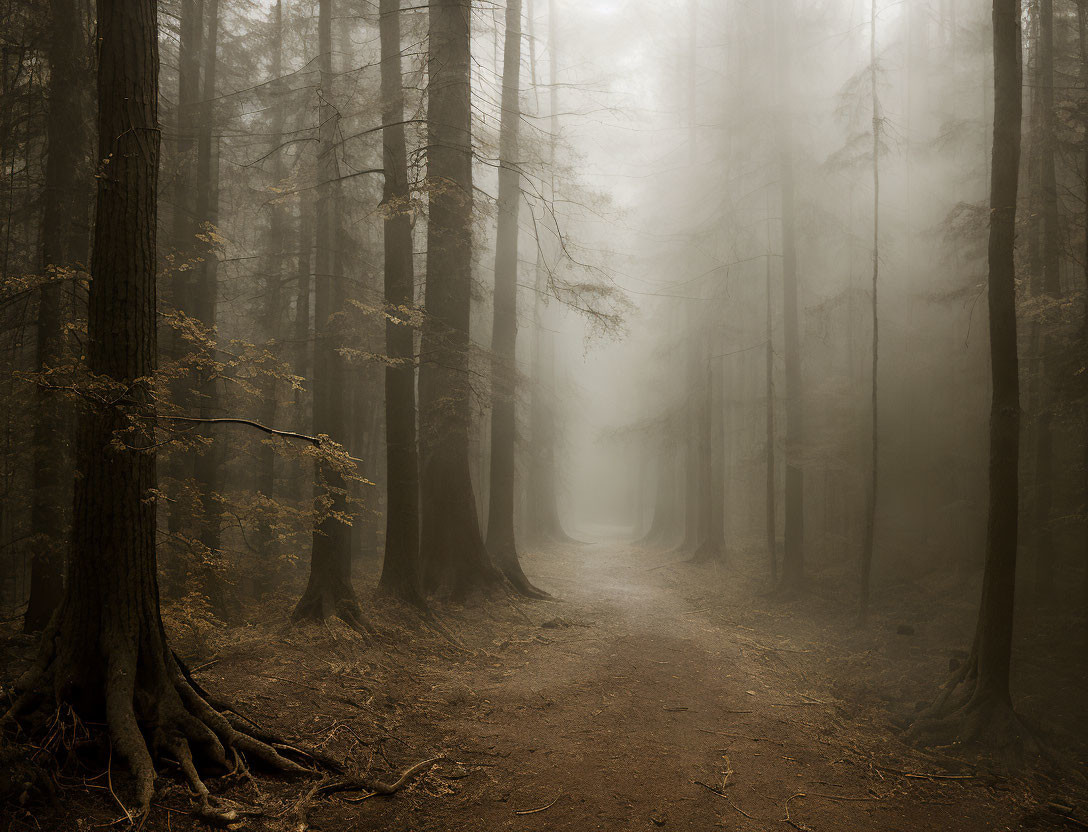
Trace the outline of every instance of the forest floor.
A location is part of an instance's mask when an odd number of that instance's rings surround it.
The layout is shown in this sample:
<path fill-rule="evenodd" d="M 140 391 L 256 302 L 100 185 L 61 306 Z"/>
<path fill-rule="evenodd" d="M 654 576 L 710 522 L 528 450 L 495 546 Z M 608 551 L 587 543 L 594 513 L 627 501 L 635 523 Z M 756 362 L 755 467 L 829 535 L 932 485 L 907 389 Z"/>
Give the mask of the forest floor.
<path fill-rule="evenodd" d="M 924 754 L 901 743 L 901 729 L 918 700 L 931 699 L 971 625 L 968 609 L 936 616 L 932 605 L 903 603 L 895 618 L 875 618 L 863 629 L 816 587 L 798 602 L 758 595 L 758 579 L 736 577 L 743 569 L 686 565 L 679 555 L 618 544 L 562 545 L 525 557 L 526 571 L 560 600 L 549 602 L 501 601 L 438 611 L 448 638 L 395 606 L 373 609 L 378 636 L 364 637 L 340 625 L 299 629 L 284 624 L 286 606 L 247 626 L 198 633 L 175 624 L 173 639 L 203 685 L 263 725 L 383 774 L 438 755 L 447 758 L 393 797 L 312 797 L 311 784 L 258 777 L 257 782 L 215 781 L 213 788 L 239 803 L 263 810 L 245 828 L 282 831 L 567 830 L 811 830 L 817 832 L 1088 828 L 1065 818 L 1049 803 L 1064 805 L 1083 822 L 1088 808 L 1071 790 L 1024 772 L 1000 777 L 957 759 L 954 750 Z M 70 766 L 60 772 L 61 800 L 0 813 L 0 829 L 70 830 L 125 826 L 111 791 L 124 798 L 128 781 L 119 766 L 113 774 Z M 196 830 L 184 787 L 171 783 L 160 792 L 144 830 Z M 1062 719 L 1083 719 L 1083 687 L 1072 699 L 1049 706 L 1062 730 L 1085 733 Z M 7 678 L 13 651 L 24 658 L 31 642 L 10 636 L 0 650 Z M 1084 748 L 1067 747 L 1067 753 L 1084 761 Z M 948 627 L 962 628 L 958 639 L 949 639 Z"/>

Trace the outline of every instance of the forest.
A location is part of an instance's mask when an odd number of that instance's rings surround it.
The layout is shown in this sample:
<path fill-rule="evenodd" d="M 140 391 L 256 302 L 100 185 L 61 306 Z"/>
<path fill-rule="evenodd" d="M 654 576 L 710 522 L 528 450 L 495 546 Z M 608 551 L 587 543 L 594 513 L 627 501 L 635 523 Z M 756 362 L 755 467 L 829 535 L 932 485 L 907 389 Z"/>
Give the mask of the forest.
<path fill-rule="evenodd" d="M 0 0 L 0 831 L 253 829 L 274 832 L 712 829 L 818 832 L 1088 830 L 1088 0 Z"/>

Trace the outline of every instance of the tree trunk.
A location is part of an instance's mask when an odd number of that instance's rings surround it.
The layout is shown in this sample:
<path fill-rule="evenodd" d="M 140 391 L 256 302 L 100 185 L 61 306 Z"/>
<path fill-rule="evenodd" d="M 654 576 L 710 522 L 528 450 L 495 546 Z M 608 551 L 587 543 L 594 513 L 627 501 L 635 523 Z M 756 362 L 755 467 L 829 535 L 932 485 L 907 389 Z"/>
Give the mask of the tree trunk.
<path fill-rule="evenodd" d="M 1020 416 L 1014 250 L 1021 139 L 1022 87 L 1020 0 L 993 0 L 994 74 L 994 135 L 991 178 L 988 293 L 992 392 L 990 431 L 988 530 L 982 597 L 972 655 L 930 711 L 911 730 L 916 738 L 994 745 L 1006 754 L 1035 745 L 1011 709 L 1010 682 L 1018 529 L 1018 481 Z"/>
<path fill-rule="evenodd" d="M 518 592 L 529 597 L 545 597 L 545 593 L 534 587 L 523 571 L 517 551 L 514 522 L 517 379 L 516 349 L 517 331 L 518 226 L 521 197 L 519 134 L 521 117 L 520 94 L 522 0 L 507 0 L 501 104 L 498 222 L 496 241 L 492 351 L 492 403 L 489 502 L 486 544 L 492 559 Z"/>
<path fill-rule="evenodd" d="M 381 0 L 379 25 L 381 45 L 381 89 L 383 108 L 383 153 L 385 176 L 383 196 L 384 220 L 384 298 L 387 309 L 386 348 L 390 363 L 385 370 L 387 493 L 385 549 L 380 588 L 402 599 L 418 605 L 423 603 L 419 590 L 418 568 L 419 552 L 419 486 L 416 418 L 416 359 L 414 345 L 414 264 L 405 132 L 401 49 L 400 0 Z"/>
<path fill-rule="evenodd" d="M 865 532 L 861 562 L 859 616 L 863 619 L 868 615 L 878 495 L 878 475 L 879 447 L 878 440 L 879 414 L 878 403 L 879 337 L 878 294 L 879 282 L 880 180 L 879 153 L 882 120 L 879 103 L 876 41 L 877 29 L 877 0 L 872 1 L 870 17 L 870 78 L 872 101 L 872 129 L 873 233 L 872 259 L 871 308 L 872 330 L 870 476 Z"/>
<path fill-rule="evenodd" d="M 171 234 L 171 266 L 164 289 L 169 305 L 178 312 L 191 313 L 195 288 L 194 282 L 199 258 L 196 185 L 197 139 L 201 102 L 201 65 L 205 0 L 181 0 L 179 12 L 180 38 L 178 56 L 178 102 L 176 107 L 172 229 Z M 169 359 L 180 364 L 170 386 L 171 401 L 176 408 L 188 411 L 192 404 L 190 367 L 192 348 L 178 329 L 167 327 L 164 332 L 164 354 Z M 178 536 L 192 520 L 188 500 L 176 500 L 168 504 L 170 533 Z M 192 463 L 190 456 L 182 449 L 167 457 L 168 478 L 178 482 L 189 479 Z"/>
<path fill-rule="evenodd" d="M 208 338 L 215 344 L 218 300 L 218 246 L 210 239 L 218 227 L 218 166 L 217 141 L 214 137 L 217 88 L 218 54 L 219 0 L 207 0 L 207 17 L 203 45 L 204 80 L 201 97 L 197 146 L 196 216 L 199 225 L 198 233 L 201 237 L 197 276 L 191 300 L 191 315 L 208 330 Z M 205 565 L 203 581 L 213 610 L 222 615 L 229 611 L 231 590 L 220 572 L 223 567 L 221 550 L 222 496 L 220 492 L 221 447 L 211 427 L 207 426 L 204 434 L 207 444 L 195 454 L 194 473 L 200 503 L 199 540 L 205 550 L 201 558 Z M 198 367 L 199 418 L 210 419 L 219 416 L 219 385 L 214 372 Z M 211 345 L 208 360 L 216 361 L 215 347 Z"/>
<path fill-rule="evenodd" d="M 765 441 L 765 533 L 772 585 L 778 582 L 777 535 L 777 515 L 776 508 L 777 498 L 776 475 L 776 432 L 774 366 L 773 304 L 770 227 L 771 220 L 768 208 L 767 246 L 765 288 Z"/>
<path fill-rule="evenodd" d="M 546 321 L 544 299 L 548 292 L 550 267 L 545 256 L 545 239 L 540 238 L 537 224 L 537 258 L 535 280 L 532 385 L 530 392 L 530 425 L 531 445 L 528 484 L 529 532 L 535 538 L 568 542 L 572 539 L 564 532 L 558 509 L 558 493 L 556 452 L 557 436 L 555 410 L 556 392 L 554 335 Z M 559 53 L 558 14 L 556 0 L 548 0 L 549 104 L 548 156 L 547 169 L 550 173 L 549 196 L 554 205 L 557 189 L 555 175 L 560 128 L 559 115 L 558 57 Z M 530 47 L 535 51 L 535 39 L 530 31 Z M 535 80 L 535 60 L 533 60 L 533 74 Z"/>
<path fill-rule="evenodd" d="M 332 0 L 320 0 L 318 18 L 320 90 L 317 208 L 316 213 L 313 390 L 313 432 L 345 443 L 347 432 L 345 374 L 339 350 L 341 340 L 337 315 L 343 307 L 343 284 L 338 273 L 337 243 L 340 226 L 337 159 L 338 113 L 332 102 Z M 353 624 L 361 624 L 361 615 L 351 580 L 351 526 L 342 519 L 350 516 L 351 509 L 347 499 L 347 483 L 341 472 L 332 465 L 321 461 L 316 466 L 314 507 L 315 519 L 308 585 L 294 612 L 294 620 L 321 621 L 335 616 Z"/>
<path fill-rule="evenodd" d="M 38 663 L 19 681 L 22 692 L 0 722 L 0 728 L 19 716 L 30 718 L 40 703 L 51 716 L 59 703 L 70 704 L 86 726 L 105 721 L 114 750 L 133 768 L 140 811 L 148 812 L 155 778 L 153 756 L 163 752 L 179 763 L 191 788 L 201 798 L 201 815 L 234 821 L 238 816 L 215 812 L 193 764 L 193 746 L 227 770 L 228 747 L 294 771 L 301 771 L 264 744 L 238 733 L 187 681 L 167 645 L 160 615 L 156 562 L 155 452 L 154 405 L 148 381 L 156 369 L 156 211 L 160 134 L 158 124 L 158 39 L 155 0 L 98 0 L 98 157 L 103 167 L 97 179 L 97 204 L 89 297 L 86 368 L 99 381 L 101 397 L 82 406 L 78 419 L 73 533 L 64 601 L 44 634 Z"/>
<path fill-rule="evenodd" d="M 283 287 L 286 259 L 284 245 L 287 229 L 286 207 L 282 199 L 272 198 L 269 204 L 269 220 L 265 262 L 263 323 L 266 336 L 265 349 L 278 358 L 284 314 L 283 303 Z M 286 173 L 282 144 L 286 118 L 284 102 L 285 86 L 281 80 L 283 63 L 283 0 L 276 0 L 272 13 L 272 34 L 273 46 L 271 66 L 272 86 L 275 101 L 272 119 L 270 177 L 273 188 L 282 188 Z M 255 491 L 266 503 L 260 526 L 257 548 L 262 557 L 271 557 L 274 553 L 274 539 L 271 529 L 272 512 L 270 502 L 276 497 L 276 448 L 271 438 L 264 438 L 259 448 Z M 276 423 L 280 386 L 271 374 L 262 384 L 260 422 L 270 426 Z"/>
<path fill-rule="evenodd" d="M 79 36 L 84 27 L 76 0 L 51 0 L 47 134 L 45 184 L 42 194 L 42 247 L 43 283 L 39 291 L 37 331 L 37 371 L 42 374 L 59 365 L 63 357 L 64 289 L 68 271 L 86 258 L 86 241 L 74 219 L 84 211 L 81 202 L 86 192 L 80 183 L 80 160 L 85 134 L 81 101 L 81 64 L 87 48 Z M 31 511 L 32 550 L 30 591 L 23 632 L 35 632 L 44 628 L 63 595 L 63 524 L 57 521 L 62 515 L 70 464 L 64 408 L 56 395 L 39 385 L 36 392 L 33 446 L 33 491 Z"/>
<path fill-rule="evenodd" d="M 778 105 L 776 132 L 780 162 L 783 272 L 786 426 L 785 541 L 782 568 L 784 589 L 798 589 L 804 580 L 803 498 L 804 494 L 803 470 L 799 459 L 803 443 L 799 309 L 799 291 L 797 269 L 794 168 L 792 133 L 788 125 L 792 102 L 792 88 L 789 63 L 790 46 L 782 32 L 789 28 L 793 13 L 792 0 L 777 0 L 777 69 Z"/>
<path fill-rule="evenodd" d="M 700 408 L 700 455 L 705 460 L 700 465 L 701 508 L 702 541 L 693 558 L 698 562 L 722 562 L 725 557 L 724 522 L 724 459 L 720 418 L 722 413 L 721 378 L 720 364 L 715 370 L 717 357 L 713 355 L 712 340 L 706 344 L 706 362 Z"/>
<path fill-rule="evenodd" d="M 431 3 L 428 61 L 428 169 L 429 209 L 426 287 L 426 319 L 421 350 L 420 386 L 422 463 L 421 468 L 421 556 L 424 586 L 430 591 L 447 588 L 456 598 L 498 581 L 499 575 L 489 560 L 480 529 L 470 470 L 469 440 L 471 387 L 468 383 L 472 261 L 473 188 L 471 135 L 470 30 L 470 0 L 437 0 Z"/>
<path fill-rule="evenodd" d="M 1032 275 L 1033 294 L 1055 300 L 1060 294 L 1060 236 L 1055 154 L 1057 141 L 1054 96 L 1054 17 L 1053 0 L 1039 0 L 1039 37 L 1035 78 L 1035 90 L 1039 113 L 1038 132 L 1034 137 L 1037 150 L 1042 231 L 1041 273 Z M 1044 602 L 1052 596 L 1054 588 L 1054 542 L 1050 526 L 1053 497 L 1053 457 L 1051 391 L 1048 372 L 1051 363 L 1046 359 L 1052 348 L 1052 338 L 1044 331 L 1044 322 L 1036 321 L 1032 332 L 1035 416 L 1032 425 L 1034 436 L 1034 460 L 1031 535 L 1035 561 L 1034 589 L 1037 599 Z"/>

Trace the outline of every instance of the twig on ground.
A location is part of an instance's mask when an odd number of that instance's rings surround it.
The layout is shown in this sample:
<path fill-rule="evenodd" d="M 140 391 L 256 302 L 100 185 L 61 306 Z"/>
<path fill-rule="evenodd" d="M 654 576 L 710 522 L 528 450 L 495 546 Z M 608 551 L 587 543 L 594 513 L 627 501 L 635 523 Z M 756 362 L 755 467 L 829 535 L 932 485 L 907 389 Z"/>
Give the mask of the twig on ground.
<path fill-rule="evenodd" d="M 709 791 L 722 798 L 727 802 L 729 806 L 742 815 L 751 820 L 759 820 L 733 803 L 729 797 L 722 791 L 714 788 L 700 781 L 691 781 L 695 784 L 701 786 Z"/>
<path fill-rule="evenodd" d="M 801 822 L 791 818 L 789 810 L 789 804 L 791 800 L 798 798 L 805 798 L 807 793 L 797 793 L 788 798 L 785 803 L 785 816 L 783 820 L 790 825 L 802 832 L 812 832 L 810 827 Z"/>
<path fill-rule="evenodd" d="M 542 812 L 554 806 L 563 794 L 561 791 L 551 802 L 544 806 L 538 808 L 525 810 L 515 810 L 514 815 L 529 815 Z"/>

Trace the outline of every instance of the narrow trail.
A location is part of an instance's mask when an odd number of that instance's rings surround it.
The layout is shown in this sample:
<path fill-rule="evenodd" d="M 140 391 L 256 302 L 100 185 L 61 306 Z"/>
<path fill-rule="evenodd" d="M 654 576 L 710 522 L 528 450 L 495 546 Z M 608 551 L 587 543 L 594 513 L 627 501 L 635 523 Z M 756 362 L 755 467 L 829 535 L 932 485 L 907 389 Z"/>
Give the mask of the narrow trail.
<path fill-rule="evenodd" d="M 675 554 L 613 542 L 562 546 L 523 554 L 528 574 L 561 601 L 505 601 L 437 608 L 441 634 L 398 605 L 375 598 L 369 603 L 379 635 L 366 637 L 343 625 L 296 627 L 281 614 L 292 595 L 268 603 L 262 620 L 196 633 L 189 617 L 167 619 L 200 682 L 261 724 L 381 777 L 435 757 L 445 758 L 392 797 L 317 793 L 317 785 L 263 777 L 256 782 L 226 776 L 212 781 L 215 792 L 257 812 L 245 826 L 263 832 L 419 832 L 705 830 L 810 830 L 814 832 L 1032 830 L 1070 829 L 1044 804 L 1067 796 L 984 774 L 961 761 L 908 748 L 899 740 L 902 721 L 939 680 L 963 621 L 939 628 L 931 600 L 856 629 L 845 612 L 836 576 L 795 602 L 760 596 L 762 558 L 734 552 L 728 565 L 693 566 Z M 97 784 L 104 772 L 89 769 L 82 778 L 66 775 L 66 798 L 35 814 L 41 829 L 105 828 L 118 822 L 116 803 Z M 191 798 L 181 780 L 166 776 L 144 828 L 147 832 L 194 832 L 207 828 L 190 815 Z M 915 621 L 918 637 L 897 635 L 897 620 Z M 357 582 L 372 585 L 376 578 L 363 563 Z M 130 788 L 122 771 L 113 780 L 122 795 Z"/>
<path fill-rule="evenodd" d="M 961 830 L 1025 828 L 1023 795 L 980 778 L 957 776 L 900 745 L 889 726 L 876 724 L 833 695 L 823 654 L 797 640 L 768 642 L 738 619 L 726 570 L 675 563 L 677 557 L 617 544 L 596 544 L 527 558 L 535 578 L 565 601 L 531 606 L 530 617 L 543 620 L 536 637 L 498 644 L 504 659 L 487 667 L 474 662 L 424 666 L 420 679 L 444 696 L 444 708 L 430 714 L 433 740 L 459 756 L 465 776 L 452 781 L 446 798 L 368 803 L 359 827 L 398 830 L 590 830 L 680 829 Z"/>

